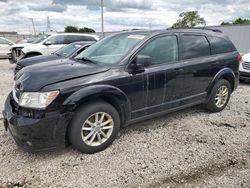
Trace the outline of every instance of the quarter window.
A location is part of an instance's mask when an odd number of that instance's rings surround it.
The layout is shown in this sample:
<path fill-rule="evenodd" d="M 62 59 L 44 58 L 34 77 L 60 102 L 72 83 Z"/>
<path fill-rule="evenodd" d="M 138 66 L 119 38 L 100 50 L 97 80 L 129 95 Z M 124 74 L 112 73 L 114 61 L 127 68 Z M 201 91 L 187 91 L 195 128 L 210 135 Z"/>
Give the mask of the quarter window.
<path fill-rule="evenodd" d="M 178 59 L 178 50 L 177 37 L 175 36 L 165 36 L 156 39 L 147 44 L 139 53 L 139 55 L 146 55 L 150 57 L 151 59 L 151 64 L 162 64 L 164 63 L 169 64 L 177 61 Z"/>
<path fill-rule="evenodd" d="M 209 37 L 209 39 L 210 41 L 212 54 L 218 54 L 225 53 L 229 52 L 236 51 L 236 50 L 233 44 L 229 41 L 223 38 L 219 37 Z"/>
<path fill-rule="evenodd" d="M 183 55 L 183 59 L 188 59 L 200 57 L 206 56 L 210 55 L 210 47 L 208 41 L 205 36 L 187 35 L 183 35 L 182 38 Z"/>

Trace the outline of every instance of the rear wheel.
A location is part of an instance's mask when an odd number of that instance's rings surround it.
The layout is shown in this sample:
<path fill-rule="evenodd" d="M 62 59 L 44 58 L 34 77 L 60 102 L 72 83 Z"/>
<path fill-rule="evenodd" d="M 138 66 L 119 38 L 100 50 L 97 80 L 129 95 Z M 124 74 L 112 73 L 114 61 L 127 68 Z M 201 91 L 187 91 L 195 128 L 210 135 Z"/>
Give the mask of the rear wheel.
<path fill-rule="evenodd" d="M 230 98 L 231 92 L 231 86 L 229 82 L 226 80 L 222 79 L 218 81 L 213 88 L 211 94 L 209 101 L 205 104 L 205 106 L 209 111 L 214 112 L 218 112 L 223 110 L 226 106 Z"/>
<path fill-rule="evenodd" d="M 98 102 L 94 102 L 88 103 L 84 105 L 77 110 L 75 115 L 69 128 L 69 140 L 73 147 L 80 151 L 84 153 L 94 153 L 103 150 L 107 147 L 114 141 L 118 134 L 120 127 L 120 118 L 118 113 L 116 109 L 110 104 L 105 102 L 100 101 Z"/>

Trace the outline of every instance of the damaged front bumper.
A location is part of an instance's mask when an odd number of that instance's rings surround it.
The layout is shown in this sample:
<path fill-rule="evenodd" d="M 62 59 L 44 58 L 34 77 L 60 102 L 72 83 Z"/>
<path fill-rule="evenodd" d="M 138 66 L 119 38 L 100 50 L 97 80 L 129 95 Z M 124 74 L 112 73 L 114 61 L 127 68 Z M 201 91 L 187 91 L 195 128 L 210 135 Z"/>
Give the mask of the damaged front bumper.
<path fill-rule="evenodd" d="M 10 93 L 5 102 L 5 108 L 3 112 L 4 122 L 5 127 L 11 134 L 19 147 L 26 151 L 31 152 L 36 152 L 52 150 L 65 147 L 66 141 L 66 133 L 67 127 L 74 113 L 70 112 L 60 113 L 59 111 L 45 112 L 42 113 L 34 111 L 32 115 L 28 113 L 24 115 L 21 112 L 20 108 L 13 99 Z M 35 113 L 41 113 L 38 115 Z"/>

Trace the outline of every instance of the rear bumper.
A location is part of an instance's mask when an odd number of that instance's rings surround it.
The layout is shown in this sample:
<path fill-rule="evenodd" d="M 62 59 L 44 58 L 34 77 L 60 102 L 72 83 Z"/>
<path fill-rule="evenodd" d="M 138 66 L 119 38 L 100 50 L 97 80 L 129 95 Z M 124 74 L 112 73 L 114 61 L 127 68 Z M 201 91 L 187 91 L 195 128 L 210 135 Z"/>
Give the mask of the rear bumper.
<path fill-rule="evenodd" d="M 30 152 L 39 152 L 44 151 L 53 150 L 65 147 L 66 141 L 66 130 L 70 120 L 71 120 L 73 113 L 70 112 L 62 114 L 56 111 L 47 113 L 45 113 L 44 117 L 39 119 L 35 118 L 26 117 L 22 116 L 17 113 L 13 113 L 13 104 L 11 93 L 6 100 L 5 104 L 5 108 L 3 112 L 5 129 L 10 132 L 18 146 L 25 151 Z"/>

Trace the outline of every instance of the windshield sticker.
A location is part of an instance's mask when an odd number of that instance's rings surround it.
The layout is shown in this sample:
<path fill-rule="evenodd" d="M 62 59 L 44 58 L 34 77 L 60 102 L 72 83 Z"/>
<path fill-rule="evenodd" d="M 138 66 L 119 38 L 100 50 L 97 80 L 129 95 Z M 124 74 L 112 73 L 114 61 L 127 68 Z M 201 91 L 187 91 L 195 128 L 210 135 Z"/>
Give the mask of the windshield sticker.
<path fill-rule="evenodd" d="M 137 39 L 141 40 L 145 38 L 145 36 L 143 35 L 129 35 L 128 38 L 133 39 Z"/>

